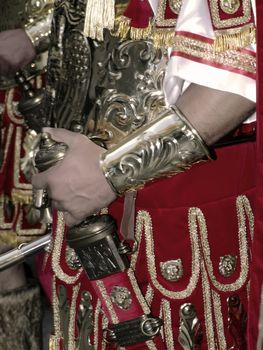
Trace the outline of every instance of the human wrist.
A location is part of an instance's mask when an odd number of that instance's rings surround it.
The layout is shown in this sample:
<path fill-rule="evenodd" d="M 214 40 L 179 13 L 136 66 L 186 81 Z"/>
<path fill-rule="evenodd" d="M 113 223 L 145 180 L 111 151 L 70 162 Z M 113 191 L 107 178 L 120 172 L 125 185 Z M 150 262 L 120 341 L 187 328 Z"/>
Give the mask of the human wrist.
<path fill-rule="evenodd" d="M 149 181 L 165 176 L 169 176 L 183 171 L 187 169 L 194 163 L 203 160 L 213 158 L 208 148 L 198 133 L 188 121 L 177 107 L 171 107 L 164 110 L 158 118 L 132 135 L 126 138 L 116 146 L 102 154 L 101 159 L 101 167 L 108 182 L 117 195 L 121 195 L 128 191 L 136 190 L 143 187 Z"/>

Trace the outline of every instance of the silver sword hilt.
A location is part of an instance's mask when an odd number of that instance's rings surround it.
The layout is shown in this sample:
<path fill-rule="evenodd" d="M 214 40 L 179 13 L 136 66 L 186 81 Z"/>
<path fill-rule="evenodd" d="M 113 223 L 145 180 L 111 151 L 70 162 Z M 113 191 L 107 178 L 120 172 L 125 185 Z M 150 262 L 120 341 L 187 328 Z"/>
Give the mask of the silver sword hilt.
<path fill-rule="evenodd" d="M 39 172 L 43 172 L 56 164 L 63 159 L 67 150 L 67 146 L 65 143 L 57 142 L 52 139 L 49 134 L 44 132 L 41 136 L 40 147 L 35 157 L 35 166 Z M 36 208 L 40 210 L 41 215 L 40 222 L 47 224 L 52 224 L 52 212 L 50 199 L 48 197 L 46 189 L 38 189 L 40 190 L 33 189 L 33 203 Z"/>
<path fill-rule="evenodd" d="M 0 255 L 0 271 L 4 270 L 14 265 L 24 262 L 29 257 L 34 255 L 44 249 L 47 249 L 51 242 L 51 234 L 47 234 L 29 243 L 21 243 L 18 247 Z M 42 133 L 41 138 L 40 149 L 35 158 L 35 166 L 40 172 L 46 170 L 64 158 L 67 147 L 65 144 L 56 142 L 51 139 L 50 135 L 46 133 Z M 40 190 L 36 193 L 33 193 L 33 203 L 37 209 L 41 211 L 42 222 L 46 222 L 48 229 L 52 221 L 51 206 L 46 190 Z"/>

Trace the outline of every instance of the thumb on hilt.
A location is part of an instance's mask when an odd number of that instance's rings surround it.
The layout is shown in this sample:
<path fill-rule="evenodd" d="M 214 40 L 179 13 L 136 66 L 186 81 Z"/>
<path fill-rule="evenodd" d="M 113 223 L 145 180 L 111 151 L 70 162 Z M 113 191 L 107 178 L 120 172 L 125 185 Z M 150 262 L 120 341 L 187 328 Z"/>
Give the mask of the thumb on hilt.
<path fill-rule="evenodd" d="M 57 142 L 62 142 L 70 146 L 72 145 L 74 140 L 76 136 L 76 133 L 73 132 L 65 129 L 63 128 L 56 128 L 44 127 L 42 130 L 42 132 L 48 133 L 50 135 L 51 139 Z"/>

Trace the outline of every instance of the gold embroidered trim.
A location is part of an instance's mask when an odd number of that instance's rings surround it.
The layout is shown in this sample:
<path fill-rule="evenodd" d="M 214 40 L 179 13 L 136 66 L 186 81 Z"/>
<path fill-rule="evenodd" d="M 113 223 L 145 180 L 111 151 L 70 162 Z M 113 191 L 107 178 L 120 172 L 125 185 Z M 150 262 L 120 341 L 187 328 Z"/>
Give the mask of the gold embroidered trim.
<path fill-rule="evenodd" d="M 214 314 L 216 315 L 215 319 L 217 332 L 217 337 L 219 348 L 218 350 L 223 350 L 227 349 L 226 339 L 225 337 L 223 320 L 222 309 L 220 297 L 217 293 L 212 290 L 212 296 L 214 308 Z"/>
<path fill-rule="evenodd" d="M 166 27 L 175 27 L 177 22 L 176 18 L 166 19 L 165 18 L 165 13 L 167 0 L 159 0 L 158 5 L 157 13 L 156 18 L 156 24 L 157 26 Z M 181 6 L 181 0 L 169 0 L 169 4 L 171 9 L 176 15 L 179 13 Z"/>
<path fill-rule="evenodd" d="M 155 260 L 154 244 L 152 222 L 149 212 L 142 210 L 138 212 L 136 222 L 136 229 L 135 236 L 138 242 L 142 242 L 141 241 L 143 230 L 146 242 L 147 260 L 147 267 L 151 278 L 152 284 L 158 290 L 165 296 L 172 299 L 181 299 L 189 297 L 192 293 L 196 286 L 200 275 L 200 260 L 199 239 L 197 233 L 196 226 L 195 222 L 191 223 L 191 215 L 189 215 L 189 227 L 191 244 L 192 254 L 192 273 L 188 284 L 185 290 L 177 292 L 175 291 L 169 290 L 162 286 L 157 279 L 156 265 Z M 140 249 L 140 244 L 136 252 L 132 255 L 131 262 L 131 266 L 134 270 L 138 256 L 138 253 Z"/>
<path fill-rule="evenodd" d="M 132 269 L 128 269 L 127 272 L 129 278 L 134 291 L 136 295 L 137 299 L 139 302 L 141 307 L 142 307 L 144 314 L 149 314 L 150 312 L 149 306 L 147 304 L 145 299 L 142 294 L 137 282 L 136 278 Z"/>
<path fill-rule="evenodd" d="M 249 199 L 244 195 L 242 195 L 237 198 L 237 202 L 238 206 L 241 206 L 245 212 L 247 219 L 248 219 L 250 236 L 252 241 L 254 237 L 254 216 L 250 203 Z"/>
<path fill-rule="evenodd" d="M 52 285 L 52 302 L 53 318 L 53 322 L 55 337 L 60 339 L 62 335 L 61 330 L 60 313 L 59 306 L 59 302 L 56 289 L 56 280 L 55 276 L 53 276 Z"/>
<path fill-rule="evenodd" d="M 206 331 L 207 345 L 207 349 L 212 350 L 217 350 L 215 346 L 215 341 L 214 328 L 212 314 L 211 290 L 210 287 L 208 277 L 205 268 L 204 262 L 202 260 L 201 267 L 202 280 L 203 300 L 204 307 L 205 325 Z"/>
<path fill-rule="evenodd" d="M 171 315 L 171 309 L 170 302 L 162 298 L 161 305 L 163 311 L 164 329 L 165 341 L 167 350 L 174 350 L 175 348 L 174 343 L 172 326 Z"/>
<path fill-rule="evenodd" d="M 243 16 L 236 17 L 227 19 L 221 19 L 220 16 L 220 10 L 218 4 L 218 0 L 209 0 L 210 2 L 210 7 L 212 16 L 212 20 L 215 27 L 218 28 L 225 28 L 232 27 L 244 24 L 250 21 L 251 19 L 251 0 L 243 0 Z"/>
<path fill-rule="evenodd" d="M 17 110 L 15 110 L 15 104 L 16 106 L 17 102 L 13 101 L 14 97 L 14 93 L 15 89 L 13 88 L 6 93 L 5 100 L 6 108 L 8 116 L 12 122 L 19 125 L 23 125 L 24 121 L 24 118 L 19 114 Z"/>
<path fill-rule="evenodd" d="M 3 169 L 6 163 L 7 154 L 8 152 L 11 140 L 11 137 L 14 130 L 14 125 L 12 124 L 10 124 L 8 128 L 7 135 L 7 140 L 5 144 L 4 152 L 4 156 L 3 161 L 1 165 L 1 169 L 0 170 L 3 171 Z M 2 136 L 4 140 L 4 135 L 2 132 Z"/>
<path fill-rule="evenodd" d="M 97 350 L 98 348 L 98 343 L 99 325 L 99 317 L 101 309 L 101 303 L 99 299 L 98 298 L 96 305 L 94 313 L 94 349 Z M 104 329 L 103 326 L 102 329 Z"/>
<path fill-rule="evenodd" d="M 18 217 L 16 226 L 16 230 L 18 237 L 18 239 L 21 239 L 21 236 L 24 236 L 26 238 L 30 238 L 30 236 L 38 236 L 43 235 L 46 231 L 46 226 L 44 225 L 40 226 L 42 227 L 38 229 L 34 228 L 31 229 L 31 228 L 22 229 L 23 215 L 23 209 L 21 206 L 20 209 Z"/>
<path fill-rule="evenodd" d="M 13 187 L 11 195 L 13 204 L 14 203 L 24 204 L 29 205 L 27 204 L 32 204 L 32 190 L 22 190 L 14 188 Z"/>
<path fill-rule="evenodd" d="M 58 211 L 57 216 L 57 225 L 55 238 L 53 246 L 52 254 L 51 259 L 52 268 L 57 278 L 58 278 L 62 281 L 68 284 L 75 284 L 79 278 L 83 270 L 82 268 L 77 271 L 79 272 L 75 275 L 71 276 L 67 274 L 63 271 L 61 266 L 60 263 L 61 253 L 65 228 L 64 217 L 63 213 Z"/>
<path fill-rule="evenodd" d="M 102 208 L 100 211 L 100 215 L 108 214 L 108 208 L 106 207 L 107 208 Z"/>
<path fill-rule="evenodd" d="M 217 64 L 230 67 L 230 68 L 239 70 L 244 71 L 251 74 L 256 75 L 256 58 L 252 55 L 245 52 L 241 52 L 233 50 L 229 50 L 225 52 L 215 52 L 213 44 L 209 43 L 193 38 L 186 37 L 178 34 L 175 38 L 175 43 L 174 50 L 179 52 L 199 59 L 203 59 L 212 63 L 210 64 Z"/>
<path fill-rule="evenodd" d="M 102 329 L 107 329 L 108 327 L 109 322 L 108 321 L 107 317 L 103 314 L 102 319 Z M 105 350 L 107 346 L 107 345 L 106 341 L 103 341 L 102 345 L 102 349 L 100 350 Z M 121 348 L 119 349 L 121 350 Z"/>
<path fill-rule="evenodd" d="M 169 0 L 169 4 L 170 8 L 174 13 L 178 15 L 181 9 L 182 4 L 182 0 Z"/>
<path fill-rule="evenodd" d="M 146 341 L 145 343 L 147 346 L 149 350 L 158 350 L 155 345 L 153 341 L 151 339 L 150 341 Z"/>
<path fill-rule="evenodd" d="M 248 274 L 248 253 L 247 238 L 245 217 L 245 213 L 242 198 L 242 196 L 239 196 L 236 201 L 237 208 L 238 224 L 238 238 L 239 242 L 240 264 L 241 271 L 239 276 L 236 281 L 229 284 L 223 284 L 217 281 L 213 271 L 213 265 L 211 259 L 207 228 L 206 221 L 203 212 L 198 208 L 191 208 L 195 212 L 194 216 L 195 224 L 198 224 L 200 231 L 201 239 L 201 243 L 204 253 L 204 258 L 209 276 L 214 287 L 221 291 L 235 291 L 243 286 L 247 278 Z"/>
<path fill-rule="evenodd" d="M 163 343 L 165 338 L 164 333 L 164 327 L 165 326 L 161 327 L 160 331 L 160 335 L 162 339 Z M 161 303 L 160 305 L 159 314 L 159 318 L 163 320 L 163 309 Z"/>
<path fill-rule="evenodd" d="M 70 309 L 70 313 L 68 331 L 68 350 L 76 350 L 75 335 L 75 329 L 76 309 L 76 304 L 78 295 L 80 288 L 80 284 L 73 286 L 73 288 L 72 299 Z"/>
<path fill-rule="evenodd" d="M 15 152 L 14 169 L 14 183 L 17 188 L 30 190 L 31 188 L 32 190 L 32 185 L 27 183 L 21 183 L 20 180 L 20 158 L 22 139 L 22 127 L 17 127 L 16 130 Z"/>
<path fill-rule="evenodd" d="M 12 231 L 13 230 L 8 230 L 4 231 L 0 230 L 0 245 L 6 245 L 17 246 L 19 244 L 18 241 L 16 232 Z"/>
<path fill-rule="evenodd" d="M 145 299 L 147 303 L 149 306 L 149 307 L 151 306 L 154 295 L 154 291 L 150 284 L 148 284 L 145 296 Z"/>
<path fill-rule="evenodd" d="M 114 309 L 110 296 L 109 296 L 105 287 L 103 281 L 99 280 L 97 282 L 96 280 L 96 285 L 99 290 L 104 301 L 111 316 L 112 320 L 113 323 L 116 324 L 119 322 L 118 317 Z"/>

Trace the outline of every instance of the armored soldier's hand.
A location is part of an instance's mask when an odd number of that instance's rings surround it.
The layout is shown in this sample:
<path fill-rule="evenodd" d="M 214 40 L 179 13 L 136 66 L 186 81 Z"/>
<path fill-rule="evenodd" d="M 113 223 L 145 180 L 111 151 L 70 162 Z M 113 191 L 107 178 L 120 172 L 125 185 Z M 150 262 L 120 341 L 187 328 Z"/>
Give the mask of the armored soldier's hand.
<path fill-rule="evenodd" d="M 46 171 L 33 176 L 32 183 L 34 188 L 39 189 L 47 189 L 48 194 L 52 201 L 52 207 L 65 212 L 65 221 L 68 226 L 74 225 L 80 222 L 89 215 L 96 213 L 102 208 L 107 206 L 116 199 L 116 195 L 109 185 L 100 167 L 99 160 L 104 149 L 91 142 L 86 136 L 68 131 L 64 129 L 58 129 L 46 128 L 43 130 L 50 134 L 52 139 L 58 142 L 62 142 L 68 145 L 67 153 L 64 159 Z"/>
<path fill-rule="evenodd" d="M 15 72 L 22 68 L 33 60 L 36 54 L 35 49 L 32 43 L 26 33 L 23 29 L 17 29 L 13 30 L 8 30 L 0 33 L 0 75 L 7 76 L 14 76 Z"/>

